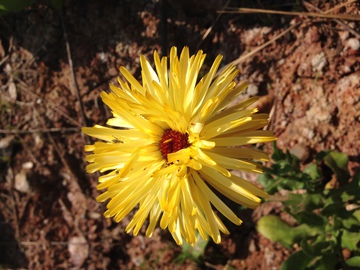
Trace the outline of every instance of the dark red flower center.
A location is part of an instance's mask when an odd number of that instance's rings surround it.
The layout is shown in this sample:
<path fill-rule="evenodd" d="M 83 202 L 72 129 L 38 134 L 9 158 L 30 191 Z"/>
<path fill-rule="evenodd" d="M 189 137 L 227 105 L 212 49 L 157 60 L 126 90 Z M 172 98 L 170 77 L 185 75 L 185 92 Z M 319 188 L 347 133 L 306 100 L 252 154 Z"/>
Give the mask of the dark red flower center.
<path fill-rule="evenodd" d="M 164 158 L 167 160 L 167 156 L 169 153 L 173 153 L 190 146 L 188 139 L 189 135 L 180 133 L 180 132 L 169 129 L 164 131 L 164 133 L 159 144 L 160 150 Z"/>

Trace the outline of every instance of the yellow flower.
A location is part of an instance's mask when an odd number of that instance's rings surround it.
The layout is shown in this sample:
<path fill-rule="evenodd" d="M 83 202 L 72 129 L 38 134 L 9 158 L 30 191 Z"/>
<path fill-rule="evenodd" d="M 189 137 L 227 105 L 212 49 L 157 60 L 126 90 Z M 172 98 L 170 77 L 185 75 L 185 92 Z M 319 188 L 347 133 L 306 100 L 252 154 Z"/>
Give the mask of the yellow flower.
<path fill-rule="evenodd" d="M 221 54 L 216 58 L 208 74 L 198 81 L 199 72 L 206 55 L 201 51 L 190 57 L 188 47 L 183 48 L 179 59 L 176 47 L 171 48 L 169 65 L 166 57 L 160 58 L 156 50 L 154 54 L 155 70 L 142 54 L 140 58 L 142 83 L 138 82 L 123 66 L 119 69 L 125 80 L 118 79 L 120 87 L 111 85 L 111 93 L 101 92 L 102 100 L 112 109 L 113 117 L 106 122 L 111 128 L 97 125 L 83 128 L 84 133 L 101 140 L 92 145 L 85 146 L 85 150 L 94 153 L 87 155 L 87 171 L 91 173 L 98 171 L 107 173 L 99 177 L 98 190 L 106 190 L 96 199 L 100 202 L 108 201 L 105 217 L 113 217 L 117 223 L 135 209 L 136 211 L 126 228 L 126 232 L 137 235 L 145 222 L 147 226 L 146 235 L 150 237 L 158 223 L 162 229 L 168 228 L 177 244 L 182 244 L 184 240 L 190 244 L 195 244 L 198 234 L 205 239 L 209 236 L 218 244 L 221 240 L 220 232 L 229 233 L 217 213 L 219 213 L 239 226 L 242 222 L 224 202 L 212 190 L 216 190 L 236 202 L 252 209 L 261 203 L 260 197 L 267 197 L 266 193 L 249 182 L 231 173 L 231 169 L 252 172 L 261 172 L 260 166 L 252 160 L 267 161 L 267 155 L 263 152 L 247 148 L 234 148 L 238 146 L 276 140 L 272 132 L 259 129 L 268 124 L 268 114 L 256 114 L 257 109 L 245 109 L 257 100 L 256 96 L 229 107 L 247 86 L 245 82 L 237 86 L 233 80 L 238 72 L 234 66 L 230 66 L 217 76 L 215 75 L 222 59 Z"/>

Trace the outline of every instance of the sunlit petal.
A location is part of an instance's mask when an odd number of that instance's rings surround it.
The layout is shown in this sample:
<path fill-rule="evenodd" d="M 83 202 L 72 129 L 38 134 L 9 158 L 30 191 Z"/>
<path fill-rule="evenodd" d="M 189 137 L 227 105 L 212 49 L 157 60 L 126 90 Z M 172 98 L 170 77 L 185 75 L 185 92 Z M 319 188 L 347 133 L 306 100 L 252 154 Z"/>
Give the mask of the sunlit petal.
<path fill-rule="evenodd" d="M 146 224 L 146 235 L 151 238 L 156 227 L 168 230 L 179 245 L 185 241 L 194 246 L 198 236 L 205 239 L 212 238 L 216 244 L 221 242 L 221 233 L 229 233 L 221 218 L 224 217 L 239 226 L 242 222 L 236 215 L 217 195 L 221 193 L 235 202 L 250 208 L 256 208 L 267 194 L 253 184 L 233 174 L 231 170 L 239 170 L 260 173 L 262 168 L 257 162 L 268 160 L 267 154 L 261 151 L 239 146 L 272 141 L 276 139 L 271 131 L 261 130 L 268 122 L 268 114 L 258 114 L 256 109 L 247 109 L 248 106 L 256 101 L 257 97 L 250 98 L 233 105 L 233 101 L 245 90 L 248 84 L 244 82 L 236 86 L 234 80 L 239 71 L 232 64 L 217 75 L 222 56 L 217 57 L 206 75 L 200 79 L 200 70 L 206 55 L 201 51 L 191 56 L 186 46 L 179 55 L 176 47 L 171 47 L 169 58 L 160 56 L 154 51 L 154 68 L 144 56 L 140 56 L 141 74 L 141 83 L 124 67 L 119 68 L 124 79 L 118 78 L 119 86 L 110 85 L 111 93 L 101 92 L 102 101 L 111 109 L 112 116 L 107 122 L 108 127 L 98 125 L 82 128 L 83 133 L 100 140 L 91 145 L 85 145 L 85 151 L 92 152 L 85 157 L 88 163 L 86 170 L 91 173 L 98 171 L 103 173 L 96 188 L 104 192 L 97 197 L 97 201 L 106 203 L 106 209 L 104 216 L 119 222 L 130 213 L 134 212 L 124 231 L 137 235 Z"/>

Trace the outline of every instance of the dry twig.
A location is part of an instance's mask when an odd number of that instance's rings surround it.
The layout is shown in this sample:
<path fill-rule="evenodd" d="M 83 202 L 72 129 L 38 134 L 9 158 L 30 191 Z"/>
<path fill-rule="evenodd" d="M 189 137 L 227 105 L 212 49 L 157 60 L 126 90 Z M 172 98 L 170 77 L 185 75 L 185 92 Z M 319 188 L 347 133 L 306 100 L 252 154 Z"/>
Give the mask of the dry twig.
<path fill-rule="evenodd" d="M 18 78 L 16 78 L 16 80 L 18 84 L 16 84 L 22 88 L 22 90 L 23 90 L 34 98 L 35 98 L 36 102 L 34 102 L 34 104 L 38 104 L 40 103 L 45 104 L 46 108 L 54 111 L 57 113 L 58 113 L 65 118 L 70 122 L 78 127 L 82 127 L 82 125 L 78 122 L 75 120 L 65 112 L 60 109 L 55 103 L 50 100 L 45 100 L 41 97 L 35 93 L 29 90 L 28 87 L 25 82 L 24 82 Z"/>
<path fill-rule="evenodd" d="M 358 0 L 350 0 L 344 4 L 340 4 L 329 10 L 325 12 L 319 13 L 294 12 L 273 11 L 271 10 L 256 9 L 240 8 L 231 10 L 231 12 L 227 12 L 226 10 L 218 11 L 220 13 L 266 13 L 271 14 L 296 15 L 301 15 L 310 17 L 311 16 L 327 18 L 338 19 L 341 17 L 346 17 L 349 21 L 351 17 L 354 20 L 360 21 L 360 16 L 345 14 L 328 14 L 342 7 L 357 1 Z M 283 36 L 293 29 L 299 26 L 304 23 L 304 21 L 295 24 L 289 27 L 285 30 L 279 34 L 275 36 L 270 40 L 263 44 L 257 47 L 244 55 L 242 55 L 238 58 L 219 70 L 217 74 L 219 74 L 230 65 L 236 65 L 242 62 L 248 58 L 254 55 L 263 49 Z M 350 30 L 352 28 L 346 27 Z M 357 36 L 359 34 L 355 32 Z M 345 16 L 338 16 L 343 15 Z"/>
<path fill-rule="evenodd" d="M 248 58 L 254 55 L 266 47 L 280 38 L 286 34 L 293 29 L 297 27 L 303 23 L 304 22 L 299 22 L 289 27 L 285 30 L 279 34 L 275 36 L 270 40 L 263 44 L 257 47 L 251 51 L 243 55 L 242 55 L 237 59 L 233 61 L 219 70 L 217 73 L 218 74 L 219 74 L 229 66 L 232 65 L 237 65 L 242 62 L 246 60 Z"/>
<path fill-rule="evenodd" d="M 202 37 L 202 38 L 198 45 L 197 44 L 197 49 L 195 50 L 199 50 L 199 49 L 204 41 L 208 36 L 211 32 L 214 27 L 222 15 L 220 12 L 212 24 L 206 31 Z M 224 8 L 225 10 L 228 6 L 230 2 L 230 0 L 229 0 L 225 3 Z"/>
<path fill-rule="evenodd" d="M 60 12 L 60 18 L 63 31 L 64 38 L 66 47 L 67 56 L 70 70 L 73 84 L 73 91 L 76 95 L 80 105 L 80 111 L 82 119 L 83 125 L 83 126 L 87 126 L 87 119 L 85 113 L 84 108 L 79 89 L 74 69 L 73 64 L 71 53 L 71 50 L 69 42 L 62 12 Z"/>
<path fill-rule="evenodd" d="M 359 39 L 360 39 L 360 34 L 353 29 L 345 23 L 338 19 L 333 19 L 334 21 L 346 29 L 347 29 L 347 31 L 351 33 L 356 37 Z M 313 5 L 312 4 L 305 1 L 303 1 L 304 5 L 309 9 L 309 8 L 313 9 L 322 14 L 324 14 L 324 12 Z M 330 12 L 334 10 L 342 7 L 344 5 L 340 5 L 336 7 L 326 12 Z M 349 1 L 352 2 L 354 1 Z"/>
<path fill-rule="evenodd" d="M 335 8 L 323 13 L 305 12 L 282 11 L 276 10 L 258 9 L 248 8 L 228 8 L 223 10 L 217 11 L 220 13 L 240 14 L 241 13 L 258 13 L 269 14 L 282 15 L 293 16 L 314 17 L 321 18 L 334 19 L 338 19 L 354 21 L 360 21 L 360 16 L 356 15 L 346 14 L 329 14 L 329 12 L 333 11 Z M 355 2 L 355 0 L 351 0 L 345 4 L 349 4 Z M 340 8 L 342 6 L 337 6 L 336 9 Z"/>

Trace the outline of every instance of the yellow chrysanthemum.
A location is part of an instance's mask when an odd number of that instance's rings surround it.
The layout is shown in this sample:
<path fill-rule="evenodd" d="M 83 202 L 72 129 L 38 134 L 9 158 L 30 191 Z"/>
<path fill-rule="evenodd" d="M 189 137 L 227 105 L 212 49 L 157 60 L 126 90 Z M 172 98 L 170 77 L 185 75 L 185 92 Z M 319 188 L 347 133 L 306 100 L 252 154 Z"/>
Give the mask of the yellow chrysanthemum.
<path fill-rule="evenodd" d="M 100 202 L 108 201 L 105 217 L 113 217 L 118 223 L 135 208 L 136 212 L 127 226 L 126 231 L 136 236 L 147 219 L 146 235 L 151 237 L 158 222 L 162 229 L 168 228 L 177 243 L 182 245 L 183 239 L 190 244 L 196 243 L 198 234 L 206 240 L 208 235 L 218 244 L 221 239 L 220 232 L 229 233 L 213 208 L 234 223 L 240 225 L 242 221 L 219 198 L 212 190 L 216 190 L 236 202 L 250 208 L 255 208 L 261 201 L 259 197 L 267 197 L 266 193 L 249 182 L 233 174 L 229 170 L 241 170 L 251 172 L 261 172 L 260 168 L 253 160 L 267 160 L 267 155 L 263 152 L 246 148 L 233 148 L 238 146 L 276 140 L 272 132 L 259 129 L 268 124 L 268 114 L 256 114 L 257 109 L 245 109 L 258 98 L 251 98 L 229 107 L 230 103 L 236 99 L 247 86 L 245 82 L 237 86 L 233 80 L 238 72 L 234 66 L 230 66 L 215 77 L 222 58 L 220 54 L 215 60 L 208 74 L 198 81 L 199 72 L 206 55 L 201 51 L 190 57 L 188 48 L 184 47 L 178 59 L 177 48 L 171 48 L 169 66 L 166 56 L 160 59 L 158 53 L 154 53 L 155 70 L 143 56 L 139 57 L 142 70 L 142 85 L 123 66 L 119 70 L 126 80 L 119 79 L 120 88 L 111 84 L 111 93 L 101 92 L 102 99 L 111 109 L 114 117 L 108 120 L 107 124 L 116 128 L 98 126 L 82 128 L 83 132 L 102 141 L 86 146 L 84 150 L 94 152 L 85 158 L 89 163 L 86 170 L 91 173 L 98 171 L 107 173 L 99 178 L 98 190 L 107 190 L 96 199 Z"/>

